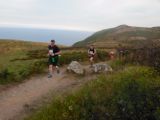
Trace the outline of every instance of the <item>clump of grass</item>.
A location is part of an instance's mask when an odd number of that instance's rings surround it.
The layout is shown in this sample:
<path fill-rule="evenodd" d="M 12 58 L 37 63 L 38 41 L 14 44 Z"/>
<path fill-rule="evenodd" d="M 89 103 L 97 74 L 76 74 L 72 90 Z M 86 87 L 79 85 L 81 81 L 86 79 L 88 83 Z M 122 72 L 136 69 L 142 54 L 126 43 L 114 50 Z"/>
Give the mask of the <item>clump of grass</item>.
<path fill-rule="evenodd" d="M 28 51 L 40 51 L 43 50 L 44 52 L 46 47 L 47 49 L 47 44 L 45 43 L 28 42 L 24 41 L 5 40 L 4 40 L 0 40 L 0 79 L 0 84 L 9 84 L 15 82 L 20 82 L 33 74 L 35 74 L 39 73 L 45 69 L 46 67 L 46 60 L 39 58 L 41 59 L 33 58 L 37 56 L 34 54 L 34 52 L 32 56 L 28 54 L 27 55 Z M 28 59 L 29 58 L 31 59 Z"/>
<path fill-rule="evenodd" d="M 127 48 L 129 49 L 125 51 L 128 51 L 128 55 L 127 53 L 123 58 L 123 61 L 126 63 L 138 64 L 139 65 L 144 65 L 152 67 L 160 73 L 160 48 L 155 46 L 156 45 L 149 44 L 148 45 L 142 48 Z"/>
<path fill-rule="evenodd" d="M 44 72 L 45 68 L 46 68 L 46 64 L 47 64 L 45 60 L 37 60 L 33 61 L 27 61 L 15 64 L 17 63 L 14 63 L 14 65 L 6 67 L 4 67 L 4 68 L 0 70 L 0 84 L 7 84 L 15 82 L 20 82 L 34 74 L 38 74 Z"/>
<path fill-rule="evenodd" d="M 156 75 L 152 68 L 145 67 L 128 67 L 128 68 L 108 76 L 103 75 L 99 77 L 99 78 L 95 80 L 90 82 L 77 92 L 73 94 L 66 97 L 58 98 L 57 100 L 53 100 L 52 104 L 48 105 L 48 106 L 41 109 L 30 117 L 25 120 L 84 120 L 104 120 L 108 119 L 113 120 L 111 119 L 129 120 L 127 119 L 134 120 L 138 119 L 141 120 L 148 120 L 155 119 L 155 120 L 160 118 L 160 98 L 159 94 L 160 82 L 160 77 Z"/>
<path fill-rule="evenodd" d="M 72 61 L 77 61 L 81 62 L 88 61 L 89 59 L 87 52 L 88 51 L 80 51 L 76 50 L 78 51 L 64 52 L 62 50 L 62 56 L 58 59 L 60 60 L 59 63 L 61 65 L 69 64 Z M 47 51 L 45 50 L 30 50 L 32 51 L 28 51 L 27 54 L 27 58 L 24 59 L 38 59 L 47 58 Z M 109 59 L 109 55 L 108 52 L 100 50 L 98 50 L 97 53 L 96 57 L 96 61 L 104 61 Z"/>
<path fill-rule="evenodd" d="M 114 71 L 120 70 L 124 68 L 126 68 L 124 67 L 128 65 L 123 61 L 118 59 L 114 59 L 116 60 L 109 61 L 108 63 L 112 68 L 113 70 L 114 68 Z"/>

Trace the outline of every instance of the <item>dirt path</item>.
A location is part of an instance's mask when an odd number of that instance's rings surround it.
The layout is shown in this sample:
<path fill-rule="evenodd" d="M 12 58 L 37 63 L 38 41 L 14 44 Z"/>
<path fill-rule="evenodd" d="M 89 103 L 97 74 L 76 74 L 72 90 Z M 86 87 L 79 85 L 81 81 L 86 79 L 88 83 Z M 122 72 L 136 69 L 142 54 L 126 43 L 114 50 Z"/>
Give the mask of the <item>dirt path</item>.
<path fill-rule="evenodd" d="M 72 87 L 73 84 L 79 84 L 78 81 L 74 80 L 74 78 L 72 77 L 68 77 L 70 76 L 66 74 L 64 68 L 59 75 L 55 73 L 54 78 L 50 78 L 52 79 L 47 78 L 47 75 L 36 76 L 31 78 L 25 82 L 21 84 L 7 89 L 0 92 L 0 120 L 13 120 L 14 117 L 19 115 L 28 105 L 32 105 L 36 100 L 41 99 L 42 96 L 44 96 L 50 92 L 56 91 L 60 90 L 65 89 L 68 87 Z"/>

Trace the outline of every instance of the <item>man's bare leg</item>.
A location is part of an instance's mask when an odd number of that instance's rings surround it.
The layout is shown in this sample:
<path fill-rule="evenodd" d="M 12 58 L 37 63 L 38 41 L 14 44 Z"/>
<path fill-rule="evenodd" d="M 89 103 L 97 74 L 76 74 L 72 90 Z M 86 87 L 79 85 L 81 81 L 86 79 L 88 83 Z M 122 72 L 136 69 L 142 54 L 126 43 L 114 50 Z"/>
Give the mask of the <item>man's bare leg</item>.
<path fill-rule="evenodd" d="M 52 72 L 53 74 L 56 68 L 57 70 L 56 66 L 52 66 Z"/>
<path fill-rule="evenodd" d="M 57 73 L 59 74 L 60 73 L 59 66 L 56 66 Z"/>
<path fill-rule="evenodd" d="M 90 60 L 91 68 L 93 65 L 93 57 L 91 57 Z"/>
<path fill-rule="evenodd" d="M 51 78 L 53 73 L 53 65 L 49 65 L 49 71 L 48 78 Z"/>

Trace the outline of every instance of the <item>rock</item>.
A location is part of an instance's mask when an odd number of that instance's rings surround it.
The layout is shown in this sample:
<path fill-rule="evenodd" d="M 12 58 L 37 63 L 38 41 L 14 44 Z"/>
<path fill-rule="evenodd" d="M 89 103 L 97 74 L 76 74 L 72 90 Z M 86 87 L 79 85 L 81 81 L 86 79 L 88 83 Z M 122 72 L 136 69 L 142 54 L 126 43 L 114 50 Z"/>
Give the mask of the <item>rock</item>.
<path fill-rule="evenodd" d="M 114 70 L 107 64 L 100 63 L 93 65 L 91 68 L 92 72 L 95 73 L 101 73 L 112 72 Z"/>
<path fill-rule="evenodd" d="M 79 75 L 83 75 L 84 74 L 84 70 L 82 65 L 78 62 L 76 61 L 72 61 L 67 68 L 68 73 L 69 72 L 72 72 Z"/>

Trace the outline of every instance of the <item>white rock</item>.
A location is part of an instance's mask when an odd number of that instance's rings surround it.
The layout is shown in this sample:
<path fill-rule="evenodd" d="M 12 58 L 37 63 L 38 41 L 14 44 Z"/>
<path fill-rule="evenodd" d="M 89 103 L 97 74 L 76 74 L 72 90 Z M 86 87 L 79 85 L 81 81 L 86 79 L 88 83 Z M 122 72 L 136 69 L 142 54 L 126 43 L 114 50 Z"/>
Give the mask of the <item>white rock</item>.
<path fill-rule="evenodd" d="M 84 74 L 84 70 L 82 65 L 78 62 L 76 61 L 72 61 L 67 68 L 67 71 L 72 72 L 79 75 L 83 75 Z"/>
<path fill-rule="evenodd" d="M 114 70 L 107 64 L 98 63 L 98 64 L 93 65 L 93 67 L 91 67 L 92 72 L 95 73 L 101 73 L 106 72 L 104 73 L 108 72 L 112 72 Z"/>

